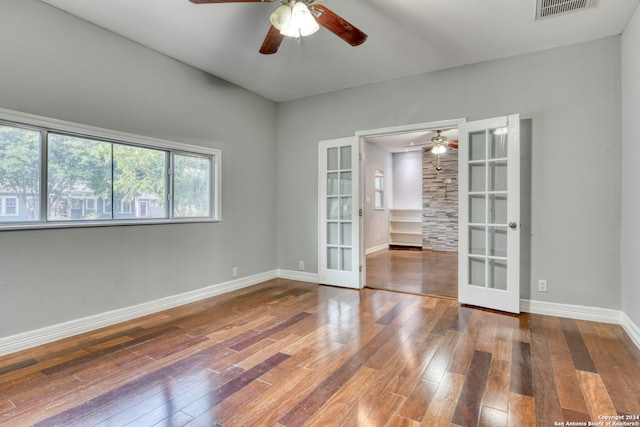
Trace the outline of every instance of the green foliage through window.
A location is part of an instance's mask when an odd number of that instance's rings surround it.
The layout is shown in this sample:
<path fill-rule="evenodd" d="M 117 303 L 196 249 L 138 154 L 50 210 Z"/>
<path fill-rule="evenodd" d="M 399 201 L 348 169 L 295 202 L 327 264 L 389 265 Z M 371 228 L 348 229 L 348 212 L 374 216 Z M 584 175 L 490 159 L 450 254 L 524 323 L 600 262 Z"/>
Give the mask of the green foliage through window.
<path fill-rule="evenodd" d="M 208 154 L 177 152 L 169 148 L 151 147 L 109 141 L 99 138 L 75 136 L 42 128 L 8 124 L 0 124 L 0 225 L 19 222 L 27 223 L 83 222 L 162 219 L 168 220 L 196 218 L 215 219 L 212 210 L 213 156 Z"/>

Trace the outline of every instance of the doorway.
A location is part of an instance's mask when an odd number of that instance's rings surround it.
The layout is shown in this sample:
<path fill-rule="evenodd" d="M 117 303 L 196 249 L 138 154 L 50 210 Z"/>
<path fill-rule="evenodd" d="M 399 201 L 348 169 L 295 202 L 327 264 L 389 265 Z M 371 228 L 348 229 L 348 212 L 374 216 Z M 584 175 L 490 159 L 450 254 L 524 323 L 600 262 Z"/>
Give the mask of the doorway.
<path fill-rule="evenodd" d="M 366 254 L 366 287 L 458 299 L 458 170 L 457 139 L 458 120 L 425 124 L 411 129 L 388 129 L 370 132 L 361 136 L 364 146 L 364 228 L 363 238 Z M 379 176 L 384 176 L 383 187 L 381 192 Z M 433 150 L 437 144 L 440 152 Z"/>

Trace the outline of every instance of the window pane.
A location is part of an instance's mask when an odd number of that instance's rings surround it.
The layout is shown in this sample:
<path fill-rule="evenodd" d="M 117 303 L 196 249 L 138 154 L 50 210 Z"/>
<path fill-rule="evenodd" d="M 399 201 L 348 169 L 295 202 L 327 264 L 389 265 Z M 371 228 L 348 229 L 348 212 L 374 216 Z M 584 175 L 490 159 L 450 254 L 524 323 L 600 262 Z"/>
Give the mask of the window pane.
<path fill-rule="evenodd" d="M 40 193 L 40 168 L 41 150 L 40 132 L 32 130 L 0 125 L 0 222 L 39 221 Z"/>
<path fill-rule="evenodd" d="M 207 157 L 175 154 L 174 159 L 174 217 L 207 217 L 211 216 L 211 203 L 210 196 L 211 174 L 211 159 Z"/>
<path fill-rule="evenodd" d="M 47 195 L 48 219 L 53 221 L 111 219 L 110 215 L 98 214 L 96 209 L 87 209 L 85 200 L 94 198 L 111 199 L 112 170 L 111 163 L 111 144 L 99 141 L 57 134 L 49 134 L 48 143 L 48 176 Z"/>
<path fill-rule="evenodd" d="M 113 144 L 114 173 L 113 190 L 114 209 L 113 214 L 115 219 L 132 219 L 164 218 L 168 216 L 166 206 L 167 183 L 165 171 L 167 170 L 167 154 L 163 151 L 125 145 Z"/>

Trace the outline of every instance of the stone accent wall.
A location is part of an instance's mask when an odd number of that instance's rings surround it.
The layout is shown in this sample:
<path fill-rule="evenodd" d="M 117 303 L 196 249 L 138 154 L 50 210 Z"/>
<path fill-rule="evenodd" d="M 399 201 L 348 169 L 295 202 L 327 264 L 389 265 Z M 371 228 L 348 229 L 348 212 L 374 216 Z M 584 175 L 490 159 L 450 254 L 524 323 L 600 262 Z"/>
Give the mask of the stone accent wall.
<path fill-rule="evenodd" d="M 423 244 L 423 249 L 439 251 L 458 252 L 458 160 L 457 151 L 449 148 L 447 152 L 440 155 L 440 164 L 443 168 L 441 172 L 436 172 L 437 156 L 427 150 L 423 150 L 423 210 L 422 214 Z M 451 180 L 450 184 L 445 183 L 447 179 Z"/>

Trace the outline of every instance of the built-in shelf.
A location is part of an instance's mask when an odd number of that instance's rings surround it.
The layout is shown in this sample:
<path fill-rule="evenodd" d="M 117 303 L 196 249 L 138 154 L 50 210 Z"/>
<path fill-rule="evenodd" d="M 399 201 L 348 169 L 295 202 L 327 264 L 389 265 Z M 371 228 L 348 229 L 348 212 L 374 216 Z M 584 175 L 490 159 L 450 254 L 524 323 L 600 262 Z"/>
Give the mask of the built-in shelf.
<path fill-rule="evenodd" d="M 422 211 L 418 209 L 390 209 L 389 224 L 389 244 L 392 246 L 403 246 L 422 247 Z"/>

